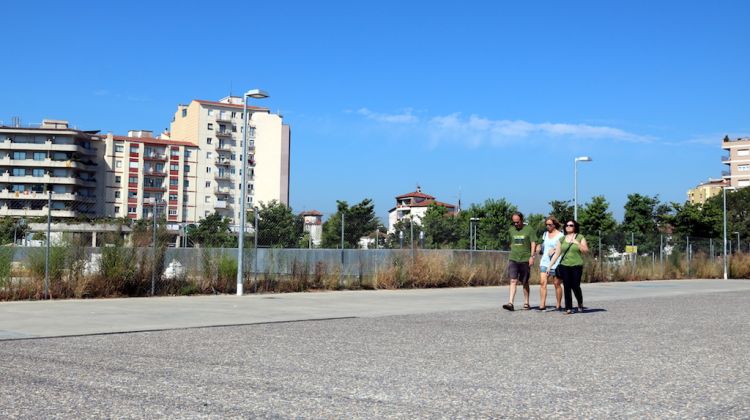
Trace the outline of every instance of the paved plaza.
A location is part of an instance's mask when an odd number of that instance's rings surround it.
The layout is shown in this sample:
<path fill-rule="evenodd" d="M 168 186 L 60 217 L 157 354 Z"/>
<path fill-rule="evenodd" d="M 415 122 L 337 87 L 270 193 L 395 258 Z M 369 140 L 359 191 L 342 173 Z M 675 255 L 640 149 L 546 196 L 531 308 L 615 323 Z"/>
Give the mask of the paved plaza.
<path fill-rule="evenodd" d="M 251 296 L 223 296 L 0 303 L 0 358 L 2 365 L 0 418 L 224 418 L 228 417 L 377 418 L 515 417 L 606 418 L 748 418 L 750 411 L 750 281 L 689 280 L 630 283 L 584 284 L 587 312 L 568 316 L 554 311 L 501 311 L 498 306 L 507 299 L 507 287 L 393 291 L 330 292 Z M 538 304 L 538 287 L 532 287 L 532 307 Z"/>

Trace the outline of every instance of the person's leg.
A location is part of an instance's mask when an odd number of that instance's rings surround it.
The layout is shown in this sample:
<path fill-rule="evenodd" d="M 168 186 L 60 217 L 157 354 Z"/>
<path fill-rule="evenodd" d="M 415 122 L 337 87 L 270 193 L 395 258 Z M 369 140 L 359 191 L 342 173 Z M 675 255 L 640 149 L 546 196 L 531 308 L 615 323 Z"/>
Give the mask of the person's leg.
<path fill-rule="evenodd" d="M 562 305 L 562 296 L 563 292 L 562 287 L 561 280 L 558 273 L 556 272 L 555 271 L 555 275 L 553 278 L 553 284 L 555 288 L 556 300 L 556 309 L 561 309 Z"/>
<path fill-rule="evenodd" d="M 563 284 L 564 289 L 565 305 L 565 310 L 568 311 L 572 310 L 572 291 L 571 287 L 572 279 L 570 279 L 569 267 L 560 265 L 557 270 L 561 277 Z"/>
<path fill-rule="evenodd" d="M 548 273 L 542 268 L 540 274 L 540 302 L 539 309 L 542 310 L 546 308 L 547 284 L 548 277 Z"/>
<path fill-rule="evenodd" d="M 582 275 L 583 267 L 581 266 L 575 266 L 573 272 L 574 280 L 572 284 L 573 285 L 572 290 L 575 295 L 579 310 L 583 311 L 583 302 L 581 284 Z"/>
<path fill-rule="evenodd" d="M 530 266 L 527 264 L 522 264 L 519 275 L 519 280 L 522 284 L 524 297 L 524 308 L 529 310 L 530 306 L 530 288 L 529 284 L 530 274 Z"/>
<path fill-rule="evenodd" d="M 503 308 L 509 310 L 514 310 L 513 304 L 516 292 L 516 288 L 519 276 L 517 264 L 513 261 L 509 261 L 508 269 L 508 273 L 510 278 L 509 293 L 509 299 L 508 304 L 503 305 Z"/>

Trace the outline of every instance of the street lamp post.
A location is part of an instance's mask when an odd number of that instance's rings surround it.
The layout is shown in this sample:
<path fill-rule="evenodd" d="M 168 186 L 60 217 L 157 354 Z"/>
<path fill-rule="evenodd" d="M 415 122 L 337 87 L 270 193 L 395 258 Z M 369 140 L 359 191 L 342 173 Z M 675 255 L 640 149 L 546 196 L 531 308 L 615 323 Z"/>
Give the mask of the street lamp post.
<path fill-rule="evenodd" d="M 727 240 L 727 219 L 726 196 L 726 191 L 729 189 L 733 190 L 736 188 L 726 186 L 722 188 L 723 192 L 723 244 L 724 242 L 723 251 L 723 277 L 726 281 L 728 278 L 728 273 L 727 250 L 728 243 Z"/>
<path fill-rule="evenodd" d="M 237 295 L 238 296 L 243 296 L 243 282 L 244 278 L 243 265 L 244 238 L 246 219 L 246 208 L 247 200 L 246 196 L 247 190 L 247 181 L 246 183 L 248 156 L 247 149 L 248 116 L 247 105 L 248 98 L 261 99 L 269 97 L 268 93 L 259 89 L 253 89 L 246 92 L 243 96 L 243 117 L 244 119 L 241 156 L 242 160 L 241 186 L 240 199 L 240 223 L 238 243 Z"/>
<path fill-rule="evenodd" d="M 590 162 L 593 160 L 587 156 L 583 156 L 574 158 L 574 220 L 578 221 L 577 213 L 578 209 L 577 202 L 577 164 L 580 160 L 580 162 Z"/>
<path fill-rule="evenodd" d="M 734 232 L 732 233 L 737 235 L 737 245 L 736 252 L 740 252 L 742 251 L 741 247 L 740 238 L 740 232 Z"/>

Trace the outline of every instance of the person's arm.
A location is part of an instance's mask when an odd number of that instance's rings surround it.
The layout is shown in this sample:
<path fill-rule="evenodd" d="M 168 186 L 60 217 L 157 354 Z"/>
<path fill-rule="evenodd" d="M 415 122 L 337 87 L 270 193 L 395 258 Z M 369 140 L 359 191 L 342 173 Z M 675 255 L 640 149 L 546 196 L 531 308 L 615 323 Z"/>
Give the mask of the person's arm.
<path fill-rule="evenodd" d="M 585 254 L 588 253 L 589 249 L 585 237 L 584 237 L 578 242 L 579 250 L 582 251 L 580 252 Z"/>
<path fill-rule="evenodd" d="M 554 250 L 554 254 L 551 259 L 549 266 L 550 267 L 554 267 L 555 265 L 556 260 L 559 258 L 561 249 L 561 242 L 557 240 Z"/>
<path fill-rule="evenodd" d="M 535 241 L 531 241 L 531 255 L 529 259 L 529 264 L 531 267 L 534 263 L 536 246 L 536 242 Z"/>

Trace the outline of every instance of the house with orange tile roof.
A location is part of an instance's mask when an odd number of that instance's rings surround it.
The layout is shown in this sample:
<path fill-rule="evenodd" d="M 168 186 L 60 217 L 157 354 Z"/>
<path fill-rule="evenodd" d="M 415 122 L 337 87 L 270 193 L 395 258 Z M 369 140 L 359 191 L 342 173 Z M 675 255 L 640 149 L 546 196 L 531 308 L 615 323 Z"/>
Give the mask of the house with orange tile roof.
<path fill-rule="evenodd" d="M 416 191 L 396 196 L 396 206 L 389 210 L 389 224 L 388 233 L 395 232 L 395 224 L 404 219 L 411 219 L 416 224 L 421 224 L 421 220 L 424 216 L 431 205 L 441 206 L 446 208 L 449 214 L 456 214 L 456 206 L 454 205 L 439 201 L 433 196 L 422 192 L 421 188 L 418 184 Z"/>

